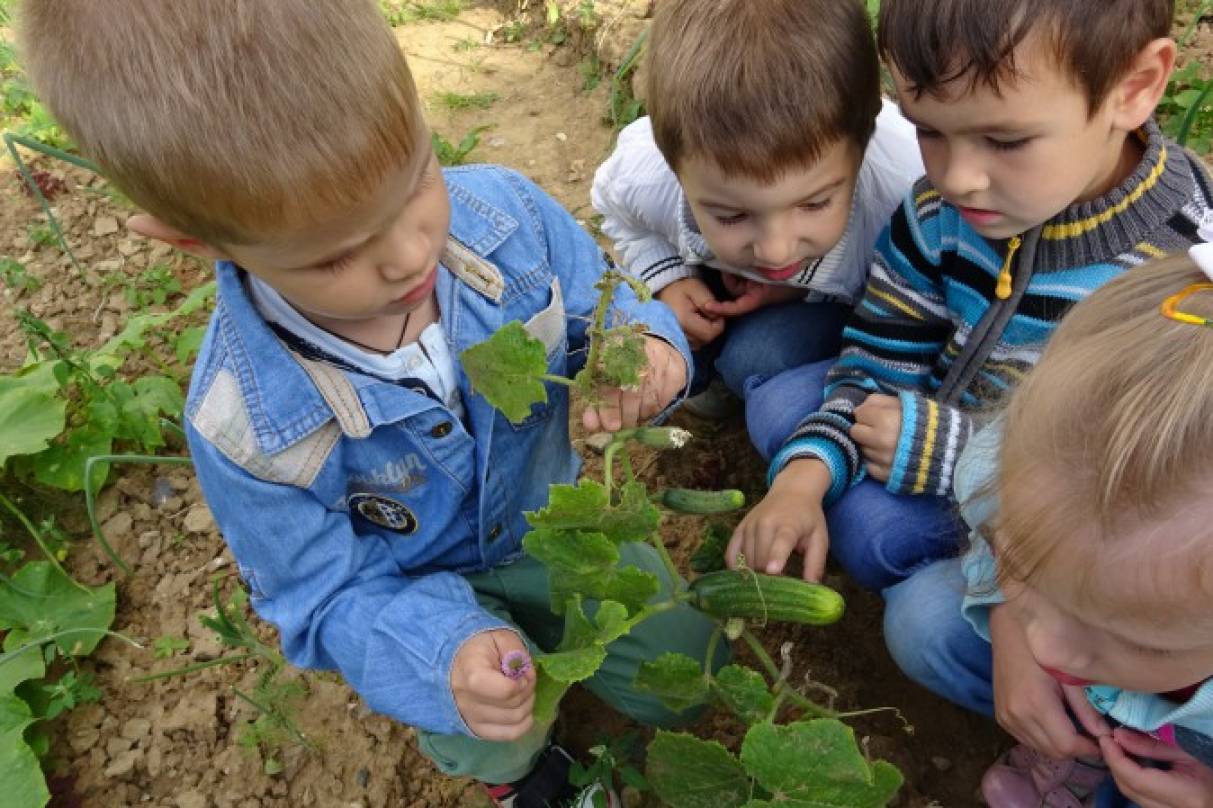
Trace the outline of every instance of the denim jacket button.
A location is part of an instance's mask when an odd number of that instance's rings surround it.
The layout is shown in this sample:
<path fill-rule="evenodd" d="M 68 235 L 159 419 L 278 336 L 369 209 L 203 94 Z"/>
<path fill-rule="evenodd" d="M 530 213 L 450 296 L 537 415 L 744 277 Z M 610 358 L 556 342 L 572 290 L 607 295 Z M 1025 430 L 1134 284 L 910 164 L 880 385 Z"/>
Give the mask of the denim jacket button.
<path fill-rule="evenodd" d="M 443 438 L 450 434 L 453 428 L 453 427 L 450 421 L 443 421 L 433 427 L 430 434 L 434 438 Z"/>
<path fill-rule="evenodd" d="M 499 538 L 502 532 L 502 528 L 501 524 L 496 524 L 490 530 L 487 537 L 489 541 L 494 541 Z"/>

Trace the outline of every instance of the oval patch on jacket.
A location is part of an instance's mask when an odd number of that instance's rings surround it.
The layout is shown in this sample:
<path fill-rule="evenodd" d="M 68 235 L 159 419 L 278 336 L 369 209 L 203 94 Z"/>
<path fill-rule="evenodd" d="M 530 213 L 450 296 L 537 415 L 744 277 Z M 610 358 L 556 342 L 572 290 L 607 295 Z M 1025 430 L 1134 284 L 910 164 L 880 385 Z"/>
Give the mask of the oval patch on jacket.
<path fill-rule="evenodd" d="M 405 535 L 414 533 L 418 527 L 418 522 L 413 512 L 406 506 L 388 497 L 367 493 L 357 493 L 348 497 L 347 506 L 351 512 L 355 512 L 377 526 Z"/>

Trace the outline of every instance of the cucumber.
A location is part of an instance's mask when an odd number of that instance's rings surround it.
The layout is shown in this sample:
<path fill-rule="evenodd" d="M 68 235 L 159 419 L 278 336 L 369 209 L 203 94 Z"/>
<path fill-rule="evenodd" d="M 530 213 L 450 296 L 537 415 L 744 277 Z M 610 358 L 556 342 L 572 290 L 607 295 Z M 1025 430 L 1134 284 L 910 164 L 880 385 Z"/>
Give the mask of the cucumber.
<path fill-rule="evenodd" d="M 692 605 L 709 615 L 722 619 L 739 618 L 818 625 L 826 625 L 839 621 L 846 606 L 841 595 L 829 587 L 789 577 L 767 575 L 747 570 L 729 570 L 701 575 L 688 588 L 693 597 Z"/>
<path fill-rule="evenodd" d="M 675 488 L 664 490 L 661 495 L 661 504 L 670 509 L 681 513 L 706 515 L 726 513 L 740 509 L 745 506 L 745 496 L 741 491 L 733 489 L 717 491 L 705 491 Z"/>

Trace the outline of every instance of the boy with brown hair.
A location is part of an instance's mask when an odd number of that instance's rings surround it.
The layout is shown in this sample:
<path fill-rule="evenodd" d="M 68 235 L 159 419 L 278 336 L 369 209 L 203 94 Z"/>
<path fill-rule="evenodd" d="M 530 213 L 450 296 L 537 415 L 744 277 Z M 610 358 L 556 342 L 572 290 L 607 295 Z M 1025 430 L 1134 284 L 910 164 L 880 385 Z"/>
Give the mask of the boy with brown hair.
<path fill-rule="evenodd" d="M 569 756 L 549 742 L 550 727 L 532 725 L 535 672 L 506 676 L 502 659 L 530 647 L 553 649 L 564 622 L 550 612 L 546 571 L 521 552 L 525 512 L 545 505 L 549 484 L 573 482 L 580 464 L 568 441 L 568 392 L 555 384 L 521 424 L 511 424 L 472 391 L 457 357 L 508 321 L 519 320 L 546 345 L 550 374 L 567 374 L 583 361 L 586 333 L 606 259 L 565 210 L 519 174 L 489 165 L 442 171 L 437 164 L 410 73 L 395 37 L 372 0 L 28 0 L 21 13 L 24 56 L 38 93 L 78 144 L 145 212 L 130 218 L 130 229 L 217 261 L 218 299 L 187 396 L 186 429 L 199 480 L 262 617 L 277 625 L 285 655 L 299 666 L 338 670 L 371 708 L 418 728 L 421 749 L 445 772 L 480 778 L 499 805 L 534 808 L 567 800 Z M 609 390 L 585 415 L 586 427 L 613 429 L 658 415 L 685 387 L 690 353 L 673 316 L 659 302 L 640 303 L 626 286 L 616 294 L 613 317 L 647 323 L 649 368 L 640 391 Z M 609 648 L 610 658 L 589 688 L 641 722 L 671 723 L 675 716 L 630 686 L 638 664 L 671 649 L 702 657 L 715 624 L 687 607 L 660 616 Z M 652 570 L 664 569 L 656 555 L 629 545 L 624 561 Z"/>
<path fill-rule="evenodd" d="M 657 297 L 673 309 L 695 352 L 694 394 L 687 407 L 702 415 L 723 415 L 720 385 L 708 385 L 715 373 L 736 397 L 783 370 L 836 356 L 844 320 L 864 284 L 877 235 L 922 168 L 912 129 L 891 104 L 882 106 L 878 59 L 868 17 L 860 0 L 664 0 L 657 5 L 648 41 L 646 102 L 649 114 L 622 130 L 615 151 L 596 173 L 591 197 L 624 268 L 648 284 Z"/>
<path fill-rule="evenodd" d="M 949 497 L 955 461 L 972 433 L 978 411 L 996 401 L 1032 366 L 1067 308 L 1113 278 L 1157 255 L 1188 248 L 1211 215 L 1209 175 L 1198 159 L 1164 137 L 1151 117 L 1175 64 L 1176 45 L 1169 37 L 1173 0 L 883 0 L 878 41 L 892 73 L 903 113 L 916 125 L 927 174 L 896 213 L 880 241 L 867 290 L 847 328 L 842 356 L 826 377 L 824 405 L 788 415 L 766 448 L 773 456 L 770 493 L 742 520 L 728 551 L 758 569 L 778 573 L 794 549 L 805 554 L 804 577 L 817 578 L 824 567 L 827 545 L 857 581 L 886 595 L 885 637 L 895 660 L 913 679 L 973 710 L 992 713 L 990 645 L 977 644 L 959 609 L 965 586 L 956 557 L 959 529 Z M 822 376 L 803 371 L 786 374 L 753 392 L 753 398 L 822 400 Z M 1000 630 L 997 608 L 992 623 L 997 668 Z M 1032 693 L 1016 709 L 1031 714 Z"/>

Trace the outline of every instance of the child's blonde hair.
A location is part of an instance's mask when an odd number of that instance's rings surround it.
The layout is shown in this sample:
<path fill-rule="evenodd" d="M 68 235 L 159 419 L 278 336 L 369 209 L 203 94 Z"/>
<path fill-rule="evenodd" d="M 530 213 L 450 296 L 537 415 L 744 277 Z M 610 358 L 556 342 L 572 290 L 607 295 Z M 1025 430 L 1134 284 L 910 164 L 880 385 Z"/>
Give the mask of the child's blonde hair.
<path fill-rule="evenodd" d="M 78 145 L 136 204 L 173 226 L 213 245 L 249 243 L 309 226 L 362 201 L 389 174 L 423 152 L 425 128 L 411 74 L 394 35 L 372 0 L 25 0 L 19 14 L 23 59 L 39 96 Z"/>
<path fill-rule="evenodd" d="M 728 173 L 770 183 L 791 169 L 812 167 L 827 148 L 844 139 L 865 150 L 881 106 L 879 64 L 869 19 L 860 0 L 664 0 L 657 4 L 648 44 L 648 85 L 645 99 L 657 146 L 676 173 L 687 158 L 702 158 Z"/>
<path fill-rule="evenodd" d="M 1001 578 L 1031 582 L 1058 549 L 1083 532 L 1104 542 L 1172 515 L 1195 498 L 1208 498 L 1208 484 L 1213 477 L 1213 328 L 1178 322 L 1159 313 L 1164 300 L 1192 284 L 1208 280 L 1187 256 L 1174 256 L 1136 268 L 1096 291 L 1063 319 L 1037 365 L 1013 395 L 1006 413 L 995 488 L 1000 509 L 983 530 L 995 545 Z M 1213 291 L 1200 291 L 1184 300 L 1182 310 L 1213 319 Z M 1167 535 L 1156 553 L 1183 552 L 1210 535 Z M 1204 565 L 1191 558 L 1189 569 L 1198 578 Z"/>

